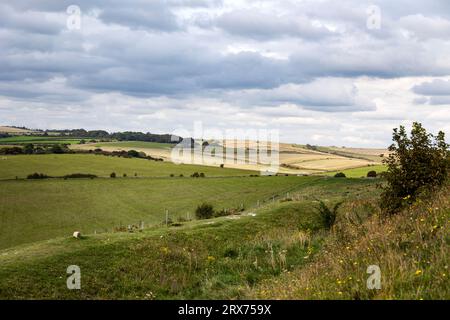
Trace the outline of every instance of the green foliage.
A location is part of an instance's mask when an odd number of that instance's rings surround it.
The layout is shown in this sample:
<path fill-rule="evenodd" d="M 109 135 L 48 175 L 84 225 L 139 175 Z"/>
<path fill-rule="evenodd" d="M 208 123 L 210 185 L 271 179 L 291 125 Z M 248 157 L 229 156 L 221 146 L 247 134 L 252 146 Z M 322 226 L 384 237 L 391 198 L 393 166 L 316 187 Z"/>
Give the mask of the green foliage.
<path fill-rule="evenodd" d="M 203 203 L 197 207 L 195 213 L 197 218 L 200 219 L 209 219 L 213 217 L 214 215 L 214 208 L 211 204 L 205 203 Z"/>
<path fill-rule="evenodd" d="M 339 172 L 335 174 L 334 177 L 337 178 L 346 178 L 346 176 L 343 172 Z"/>
<path fill-rule="evenodd" d="M 416 197 L 423 191 L 432 189 L 441 186 L 447 178 L 448 164 L 448 145 L 445 141 L 445 135 L 441 130 L 436 137 L 428 133 L 420 123 L 414 122 L 412 128 L 410 137 L 408 137 L 404 126 L 394 129 L 393 136 L 394 143 L 389 147 L 390 155 L 383 162 L 388 166 L 388 170 L 384 176 L 387 183 L 383 188 L 381 200 L 381 206 L 385 214 L 393 214 L 397 212 L 406 205 L 415 201 Z"/>
<path fill-rule="evenodd" d="M 87 178 L 92 179 L 97 178 L 97 176 L 93 174 L 88 174 L 78 173 L 74 173 L 76 174 L 65 175 L 64 178 L 67 179 L 85 179 Z"/>
<path fill-rule="evenodd" d="M 377 176 L 377 172 L 373 170 L 371 172 L 370 170 L 367 174 L 367 177 L 370 178 L 376 178 Z"/>
<path fill-rule="evenodd" d="M 329 230 L 335 224 L 337 215 L 337 212 L 339 208 L 342 204 L 344 202 L 340 202 L 334 205 L 334 206 L 331 210 L 323 201 L 319 200 L 319 204 L 316 208 L 320 215 L 321 222 L 324 228 L 328 229 Z"/>
<path fill-rule="evenodd" d="M 117 173 L 113 172 L 110 174 L 110 178 L 116 178 L 116 174 Z"/>
<path fill-rule="evenodd" d="M 42 173 L 34 173 L 29 175 L 28 174 L 27 179 L 45 179 L 49 178 L 48 176 Z"/>

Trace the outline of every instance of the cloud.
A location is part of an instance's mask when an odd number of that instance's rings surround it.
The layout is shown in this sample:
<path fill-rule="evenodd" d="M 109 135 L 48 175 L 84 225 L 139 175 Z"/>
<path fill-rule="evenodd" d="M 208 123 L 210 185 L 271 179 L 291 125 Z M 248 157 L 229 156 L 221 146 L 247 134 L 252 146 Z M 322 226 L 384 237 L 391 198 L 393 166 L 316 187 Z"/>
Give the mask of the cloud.
<path fill-rule="evenodd" d="M 379 136 L 381 131 L 412 120 L 423 121 L 432 128 L 449 127 L 437 114 L 445 113 L 450 103 L 449 79 L 450 75 L 450 1 L 378 0 L 382 22 L 379 30 L 367 30 L 367 7 L 373 2 L 349 0 L 297 1 L 145 0 L 77 0 L 50 1 L 16 0 L 0 5 L 0 118 L 7 124 L 62 127 L 104 127 L 116 130 L 125 129 L 171 131 L 174 127 L 185 126 L 199 118 L 223 127 L 247 125 L 282 127 L 286 140 L 296 137 L 325 137 L 329 142 L 338 144 L 339 137 L 333 138 L 338 132 L 343 137 L 356 136 L 352 143 L 361 145 L 371 140 L 375 145 L 389 138 L 390 134 Z M 77 4 L 83 13 L 81 30 L 67 30 L 66 25 L 66 7 Z M 424 109 L 423 104 L 434 105 Z"/>
<path fill-rule="evenodd" d="M 233 11 L 224 14 L 217 18 L 216 25 L 220 28 L 231 34 L 241 37 L 247 37 L 262 40 L 269 40 L 275 38 L 287 36 L 290 37 L 297 37 L 316 40 L 334 34 L 324 26 L 315 24 L 305 16 L 277 16 L 273 14 L 251 11 Z"/>
<path fill-rule="evenodd" d="M 415 103 L 419 104 L 440 105 L 450 105 L 450 80 L 435 79 L 435 80 L 427 82 L 422 83 L 413 87 L 412 91 L 417 94 L 424 97 L 416 98 Z"/>

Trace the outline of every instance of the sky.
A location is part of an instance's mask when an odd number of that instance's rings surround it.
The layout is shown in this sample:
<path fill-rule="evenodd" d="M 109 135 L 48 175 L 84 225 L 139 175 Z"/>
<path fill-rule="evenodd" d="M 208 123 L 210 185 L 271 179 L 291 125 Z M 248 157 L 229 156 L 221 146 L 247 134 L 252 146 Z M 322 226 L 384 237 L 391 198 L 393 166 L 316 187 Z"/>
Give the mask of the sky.
<path fill-rule="evenodd" d="M 12 125 L 46 129 L 82 128 L 115 131 L 131 130 L 158 133 L 170 133 L 176 130 L 193 131 L 195 121 L 201 121 L 204 128 L 217 130 L 234 129 L 277 129 L 283 142 L 362 147 L 386 147 L 390 142 L 393 128 L 402 125 L 410 127 L 413 121 L 420 121 L 431 132 L 443 131 L 450 135 L 450 0 L 380 0 L 376 1 L 354 0 L 282 0 L 127 0 L 39 0 L 15 0 L 0 3 L 0 125 Z"/>

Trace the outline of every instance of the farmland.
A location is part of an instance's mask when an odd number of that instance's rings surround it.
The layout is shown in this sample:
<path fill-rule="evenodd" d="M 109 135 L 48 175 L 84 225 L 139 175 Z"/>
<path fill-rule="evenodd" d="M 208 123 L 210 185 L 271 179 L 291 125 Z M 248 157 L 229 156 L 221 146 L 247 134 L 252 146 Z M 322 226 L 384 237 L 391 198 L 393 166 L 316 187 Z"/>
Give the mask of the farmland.
<path fill-rule="evenodd" d="M 82 139 L 69 138 L 65 137 L 55 137 L 35 136 L 21 135 L 19 136 L 15 136 L 4 138 L 0 138 L 0 145 L 17 145 L 30 143 L 35 144 L 78 144 Z"/>
<path fill-rule="evenodd" d="M 378 155 L 383 150 L 359 149 L 345 149 L 345 153 L 340 151 L 339 152 L 326 147 L 319 147 L 321 151 L 308 149 L 306 147 L 293 144 L 280 144 L 278 149 L 280 166 L 279 173 L 300 174 L 325 173 L 330 171 L 343 170 L 380 164 L 382 159 Z M 97 148 L 101 148 L 106 151 L 117 151 L 134 149 L 145 153 L 154 157 L 162 158 L 167 161 L 171 161 L 171 149 L 174 145 L 149 142 L 121 141 L 115 142 L 92 143 L 80 145 L 76 144 L 71 146 L 72 149 L 91 150 Z M 250 170 L 264 170 L 268 168 L 266 163 L 259 162 L 257 163 L 239 163 L 227 164 L 226 166 L 230 168 Z M 208 166 L 212 164 L 217 165 L 215 159 L 207 155 L 203 155 L 203 165 Z M 238 141 L 233 144 L 236 148 L 241 149 L 250 147 L 245 143 Z M 222 145 L 229 146 L 231 142 L 226 142 Z"/>
<path fill-rule="evenodd" d="M 0 158 L 0 179 L 5 179 L 26 178 L 27 175 L 35 172 L 42 173 L 55 177 L 76 173 L 85 173 L 94 174 L 100 177 L 109 177 L 112 172 L 115 172 L 119 177 L 126 173 L 128 177 L 134 177 L 136 173 L 138 177 L 168 177 L 171 175 L 178 176 L 182 175 L 189 176 L 196 172 L 203 172 L 207 177 L 216 176 L 240 176 L 254 174 L 258 172 L 235 169 L 222 169 L 218 167 L 207 167 L 191 165 L 178 165 L 168 162 L 158 162 L 141 159 L 128 159 L 116 157 L 109 157 L 101 155 L 81 154 L 45 154 L 43 155 L 24 155 L 6 156 Z"/>
<path fill-rule="evenodd" d="M 287 192 L 305 184 L 314 182 L 319 178 L 279 177 L 261 177 L 257 178 L 241 177 L 208 178 L 214 174 L 211 168 L 205 168 L 207 178 L 170 177 L 166 175 L 162 178 L 108 178 L 72 180 L 52 179 L 40 181 L 13 180 L 0 182 L 0 206 L 1 210 L 0 241 L 2 247 L 70 234 L 76 229 L 89 233 L 96 231 L 108 231 L 121 225 L 134 224 L 142 220 L 147 224 L 158 224 L 164 220 L 165 210 L 169 210 L 172 219 L 194 215 L 195 206 L 204 201 L 210 201 L 219 208 L 234 208 L 255 206 L 258 201 L 263 201 Z M 114 159 L 106 157 L 84 156 L 88 160 L 83 168 L 82 156 L 72 156 L 71 160 L 78 160 L 78 170 L 99 173 L 90 166 L 97 158 L 117 162 L 126 161 L 129 165 L 140 161 L 149 168 L 148 174 L 160 173 L 164 170 L 180 170 L 186 174 L 197 168 L 193 166 L 183 166 L 139 160 L 125 159 Z M 72 172 L 56 157 L 46 163 L 55 163 L 55 172 L 49 166 L 45 166 L 49 174 L 60 174 Z M 221 176 L 243 174 L 238 170 L 232 170 L 216 168 L 214 173 Z M 15 175 L 20 169 L 20 160 L 13 172 L 4 174 Z M 22 164 L 28 165 L 28 160 L 24 156 Z M 34 156 L 38 161 L 42 156 Z"/>
<path fill-rule="evenodd" d="M 343 173 L 347 176 L 345 177 L 354 178 L 364 178 L 366 177 L 368 172 L 370 171 L 374 171 L 378 174 L 386 171 L 387 167 L 383 165 L 375 165 L 371 166 L 361 167 L 357 168 L 338 171 Z M 337 171 L 333 172 L 327 172 L 326 175 L 331 176 L 332 176 L 339 172 Z"/>
<path fill-rule="evenodd" d="M 267 259 L 271 244 L 276 254 L 287 249 L 287 269 L 292 270 L 309 262 L 305 257 L 310 249 L 297 246 L 298 241 L 302 241 L 303 228 L 321 229 L 313 205 L 313 199 L 318 196 L 333 201 L 340 199 L 348 192 L 365 198 L 373 188 L 372 181 L 329 179 L 305 177 L 268 177 L 264 178 L 236 178 L 187 181 L 180 186 L 179 182 L 167 180 L 150 180 L 135 181 L 139 186 L 131 187 L 131 183 L 119 188 L 124 182 L 106 180 L 99 187 L 89 186 L 83 181 L 72 182 L 53 195 L 56 182 L 40 181 L 38 185 L 10 182 L 8 197 L 12 197 L 22 205 L 47 209 L 27 214 L 22 223 L 21 238 L 34 231 L 30 228 L 23 229 L 26 220 L 37 229 L 45 230 L 46 236 L 53 231 L 45 226 L 58 226 L 62 223 L 73 224 L 60 233 L 59 238 L 27 244 L 0 251 L 0 297 L 91 298 L 165 299 L 170 298 L 235 298 L 243 295 L 242 288 L 249 285 L 253 286 L 263 280 L 279 276 L 283 271 L 283 267 L 273 266 Z M 67 237 L 80 220 L 84 221 L 84 226 L 95 225 L 96 219 L 104 219 L 98 213 L 114 215 L 116 219 L 140 219 L 139 212 L 153 207 L 154 212 L 163 211 L 164 205 L 179 206 L 183 211 L 204 199 L 212 202 L 215 206 L 238 205 L 237 200 L 246 202 L 247 211 L 240 216 L 218 218 L 208 221 L 195 221 L 183 223 L 180 227 L 153 227 L 137 233 L 126 232 L 98 234 L 89 233 L 84 240 L 77 241 Z M 83 271 L 83 290 L 79 292 L 66 290 L 64 272 L 68 264 L 79 264 Z M 290 202 L 272 201 L 250 208 L 258 198 L 270 197 L 275 192 L 288 191 L 296 201 Z M 25 194 L 40 189 L 39 194 L 33 193 L 32 200 L 45 194 L 46 201 L 27 203 Z M 311 239 L 311 246 L 319 250 L 322 236 L 318 235 Z M 155 214 L 156 222 L 163 220 L 163 214 Z M 255 259 L 259 260 L 258 269 L 253 268 Z M 74 206 L 84 202 L 83 210 Z M 17 197 L 18 190 L 25 195 Z M 114 274 L 114 281 L 107 280 Z M 21 210 L 18 215 L 24 214 L 26 210 Z M 163 181 L 166 186 L 161 190 Z M 62 269 L 62 280 L 59 275 Z"/>

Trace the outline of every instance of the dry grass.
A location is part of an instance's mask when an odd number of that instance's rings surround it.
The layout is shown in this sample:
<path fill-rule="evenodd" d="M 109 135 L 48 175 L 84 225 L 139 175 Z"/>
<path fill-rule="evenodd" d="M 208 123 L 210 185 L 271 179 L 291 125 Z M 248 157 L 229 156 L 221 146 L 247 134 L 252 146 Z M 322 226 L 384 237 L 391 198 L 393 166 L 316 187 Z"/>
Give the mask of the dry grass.
<path fill-rule="evenodd" d="M 448 270 L 449 256 L 449 219 L 450 215 L 449 198 L 449 189 L 448 187 L 431 200 L 419 200 L 409 209 L 382 222 L 378 210 L 370 200 L 359 200 L 349 203 L 341 212 L 340 221 L 333 229 L 322 250 L 316 257 L 314 262 L 276 280 L 269 280 L 248 292 L 249 298 L 274 299 L 450 299 L 450 286 Z M 378 265 L 381 269 L 381 290 L 368 290 L 366 283 L 369 276 L 366 268 L 371 265 Z"/>
<path fill-rule="evenodd" d="M 304 174 L 321 173 L 329 171 L 342 170 L 367 166 L 376 162 L 337 155 L 307 149 L 291 144 L 285 144 L 281 143 L 278 148 L 279 156 L 279 165 L 280 163 L 279 173 L 286 174 Z M 245 163 L 245 158 L 239 163 L 227 163 L 226 167 L 230 168 L 259 171 L 264 171 L 270 168 L 266 163 Z M 144 148 L 134 148 L 135 150 L 143 152 L 154 157 L 161 158 L 167 161 L 171 161 L 171 150 L 158 148 Z M 228 140 L 228 145 L 233 145 L 237 148 L 255 148 L 256 142 L 250 142 L 238 141 L 232 144 Z M 204 155 L 201 164 L 208 166 L 219 166 L 216 158 Z M 129 150 L 129 147 L 103 146 L 101 148 L 106 151 L 112 151 Z M 83 145 L 72 145 L 71 148 L 86 150 L 94 149 L 96 144 L 87 144 Z M 371 152 L 378 155 L 379 149 Z"/>
<path fill-rule="evenodd" d="M 23 129 L 16 128 L 4 126 L 0 126 L 0 133 L 20 134 L 25 134 L 32 133 L 32 131 Z"/>

